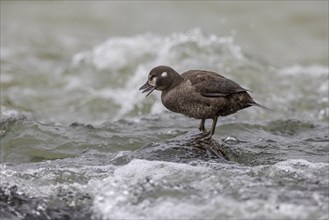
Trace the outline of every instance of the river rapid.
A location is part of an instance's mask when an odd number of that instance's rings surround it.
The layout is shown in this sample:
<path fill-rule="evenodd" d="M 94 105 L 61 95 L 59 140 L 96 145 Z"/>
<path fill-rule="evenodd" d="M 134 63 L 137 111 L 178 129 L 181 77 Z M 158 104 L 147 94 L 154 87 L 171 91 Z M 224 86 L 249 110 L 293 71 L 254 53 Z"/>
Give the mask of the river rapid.
<path fill-rule="evenodd" d="M 200 2 L 196 1 L 140 2 L 92 1 L 1 1 L 1 66 L 0 175 L 0 219 L 304 219 L 329 219 L 329 174 L 328 37 L 328 1 L 242 1 L 234 2 L 218 1 Z M 213 140 L 201 141 L 198 129 L 199 121 L 166 110 L 161 103 L 160 93 L 156 91 L 146 98 L 138 89 L 146 81 L 149 70 L 158 65 L 169 65 L 180 73 L 192 69 L 203 69 L 218 72 L 254 92 L 250 93 L 257 102 L 274 110 L 270 112 L 253 106 L 228 117 L 219 118 Z"/>

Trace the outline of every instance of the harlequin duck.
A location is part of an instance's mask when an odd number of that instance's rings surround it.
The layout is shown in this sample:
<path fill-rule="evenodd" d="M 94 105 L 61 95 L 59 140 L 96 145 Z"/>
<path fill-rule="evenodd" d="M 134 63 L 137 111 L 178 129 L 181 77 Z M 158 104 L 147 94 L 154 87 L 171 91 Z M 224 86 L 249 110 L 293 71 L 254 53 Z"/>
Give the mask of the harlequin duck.
<path fill-rule="evenodd" d="M 138 89 L 143 90 L 142 93 L 148 92 L 146 96 L 150 95 L 154 90 L 158 90 L 162 91 L 161 100 L 164 106 L 171 111 L 185 115 L 185 116 L 197 119 L 201 119 L 199 130 L 204 132 L 204 139 L 210 139 L 214 133 L 218 117 L 221 116 L 226 116 L 235 113 L 240 110 L 252 106 L 257 106 L 265 109 L 269 109 L 255 102 L 247 92 L 249 91 L 233 81 L 222 76 L 214 72 L 201 70 L 190 70 L 179 75 L 175 70 L 168 66 L 159 66 L 152 69 L 149 74 L 147 82 Z M 205 128 L 205 119 L 212 119 L 213 121 L 212 126 L 208 132 Z"/>

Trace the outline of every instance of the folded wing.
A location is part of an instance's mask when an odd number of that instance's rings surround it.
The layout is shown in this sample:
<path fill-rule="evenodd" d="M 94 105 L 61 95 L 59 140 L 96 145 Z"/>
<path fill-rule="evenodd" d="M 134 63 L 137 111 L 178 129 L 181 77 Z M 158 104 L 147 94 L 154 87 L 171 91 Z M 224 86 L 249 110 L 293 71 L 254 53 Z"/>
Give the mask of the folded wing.
<path fill-rule="evenodd" d="M 237 93 L 249 91 L 238 84 L 229 79 L 226 78 L 216 73 L 212 72 L 197 70 L 192 70 L 182 74 L 182 77 L 191 81 L 193 87 L 194 86 L 196 90 L 196 91 L 205 97 L 225 97 L 235 93 Z"/>

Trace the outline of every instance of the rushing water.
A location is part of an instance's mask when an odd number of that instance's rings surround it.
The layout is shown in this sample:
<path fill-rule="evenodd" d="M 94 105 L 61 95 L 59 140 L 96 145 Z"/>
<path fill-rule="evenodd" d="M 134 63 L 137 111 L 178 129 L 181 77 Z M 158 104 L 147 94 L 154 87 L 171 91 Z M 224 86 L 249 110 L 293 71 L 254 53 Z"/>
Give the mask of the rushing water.
<path fill-rule="evenodd" d="M 328 39 L 328 1 L 276 2 L 183 2 L 105 2 L 50 1 L 20 2 L 1 1 L 1 119 L 0 123 L 1 155 L 0 215 L 2 219 L 300 219 L 329 219 L 329 172 Z M 275 110 L 272 112 L 253 107 L 220 119 L 212 141 L 200 141 L 197 128 L 200 122 L 168 111 L 162 106 L 159 91 L 146 98 L 137 89 L 144 83 L 151 68 L 162 64 L 171 66 L 180 72 L 192 69 L 205 69 L 218 72 L 253 91 L 252 95 L 256 101 Z"/>

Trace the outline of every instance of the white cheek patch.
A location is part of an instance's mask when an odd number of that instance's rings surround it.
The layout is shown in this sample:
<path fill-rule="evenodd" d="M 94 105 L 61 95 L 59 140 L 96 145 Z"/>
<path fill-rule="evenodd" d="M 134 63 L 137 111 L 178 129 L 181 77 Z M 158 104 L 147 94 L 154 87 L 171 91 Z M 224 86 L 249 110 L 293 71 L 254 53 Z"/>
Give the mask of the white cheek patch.
<path fill-rule="evenodd" d="M 168 73 L 167 72 L 163 72 L 161 75 L 161 77 L 167 77 Z"/>
<path fill-rule="evenodd" d="M 149 84 L 154 87 L 156 84 L 156 79 L 158 78 L 154 77 L 153 76 L 152 80 L 149 81 Z"/>

